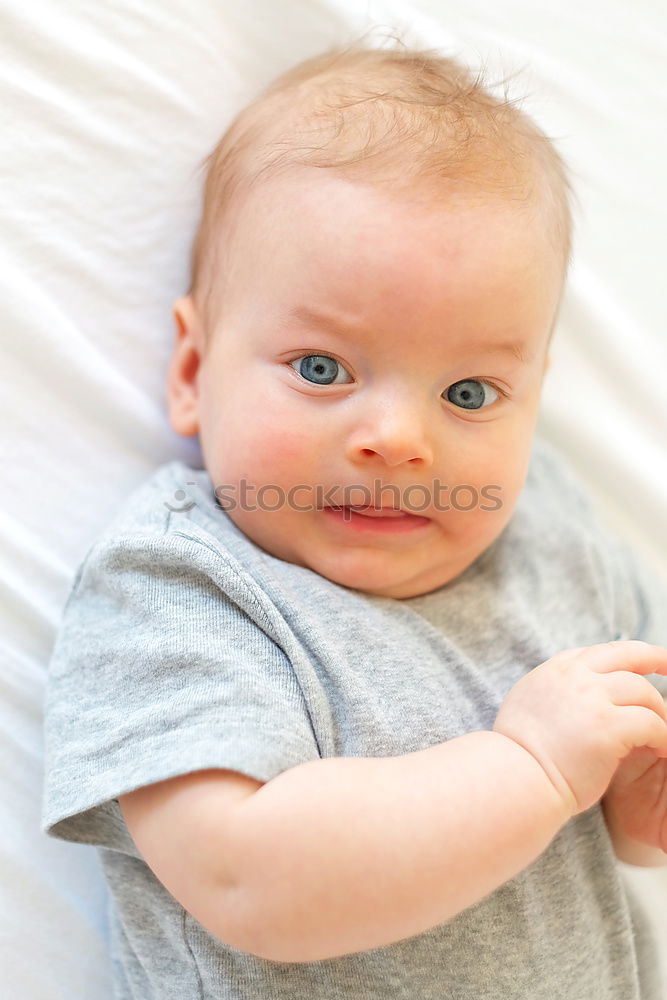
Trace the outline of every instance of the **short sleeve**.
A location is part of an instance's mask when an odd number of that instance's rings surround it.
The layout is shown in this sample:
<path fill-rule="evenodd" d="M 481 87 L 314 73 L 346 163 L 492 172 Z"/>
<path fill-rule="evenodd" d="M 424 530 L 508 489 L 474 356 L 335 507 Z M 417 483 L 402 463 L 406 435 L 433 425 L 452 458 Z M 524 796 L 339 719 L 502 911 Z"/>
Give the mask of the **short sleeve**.
<path fill-rule="evenodd" d="M 599 548 L 607 590 L 607 595 L 613 639 L 636 639 L 667 648 L 667 585 L 638 552 L 626 542 L 601 529 Z M 667 675 L 653 674 L 647 677 L 667 698 Z"/>
<path fill-rule="evenodd" d="M 235 769 L 262 782 L 299 763 L 320 757 L 308 709 L 290 661 L 276 638 L 277 629 L 266 596 L 230 557 L 193 538 L 166 532 L 163 536 L 140 534 L 98 541 L 82 564 L 67 602 L 49 666 L 44 719 L 45 753 L 42 828 L 49 836 L 107 847 L 137 856 L 116 798 L 139 787 L 204 768 Z"/>

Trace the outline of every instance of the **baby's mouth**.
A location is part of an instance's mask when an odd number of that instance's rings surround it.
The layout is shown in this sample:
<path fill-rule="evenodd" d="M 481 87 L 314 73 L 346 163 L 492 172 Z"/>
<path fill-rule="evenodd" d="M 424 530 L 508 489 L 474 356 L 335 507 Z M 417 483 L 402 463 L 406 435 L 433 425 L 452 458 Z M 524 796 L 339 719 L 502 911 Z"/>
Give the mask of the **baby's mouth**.
<path fill-rule="evenodd" d="M 391 507 L 382 507 L 378 508 L 370 506 L 356 506 L 348 505 L 347 509 L 359 514 L 370 517 L 383 517 L 398 518 L 406 516 L 406 512 L 402 510 Z"/>
<path fill-rule="evenodd" d="M 324 508 L 327 519 L 340 526 L 344 526 L 344 531 L 359 531 L 366 534 L 371 533 L 375 535 L 392 535 L 410 533 L 415 529 L 426 528 L 431 522 L 430 518 L 405 511 L 399 508 L 387 507 L 375 507 L 368 505 L 330 505 Z"/>
<path fill-rule="evenodd" d="M 369 517 L 401 518 L 407 516 L 407 512 L 393 507 L 382 507 L 345 505 L 341 506 L 331 505 L 332 509 L 341 511 L 350 510 L 358 514 Z"/>

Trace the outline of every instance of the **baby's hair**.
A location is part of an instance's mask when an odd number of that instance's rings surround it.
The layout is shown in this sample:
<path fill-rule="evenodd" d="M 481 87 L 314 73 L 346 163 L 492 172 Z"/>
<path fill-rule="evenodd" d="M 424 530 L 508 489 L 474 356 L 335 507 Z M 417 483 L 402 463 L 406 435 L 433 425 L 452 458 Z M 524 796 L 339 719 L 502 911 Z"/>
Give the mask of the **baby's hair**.
<path fill-rule="evenodd" d="M 572 233 L 571 188 L 566 166 L 551 140 L 509 97 L 504 79 L 504 99 L 492 95 L 483 80 L 483 70 L 473 74 L 463 63 L 434 49 L 422 50 L 407 47 L 393 35 L 400 47 L 376 48 L 357 41 L 305 60 L 278 77 L 238 114 L 207 159 L 202 216 L 193 249 L 191 294 L 205 315 L 208 311 L 214 273 L 218 273 L 219 255 L 230 243 L 234 219 L 248 192 L 260 181 L 303 167 L 330 169 L 356 182 L 381 187 L 392 195 L 425 195 L 433 203 L 440 199 L 453 203 L 458 196 L 514 200 L 533 210 L 539 224 L 547 226 L 555 250 L 562 255 L 564 277 L 571 258 Z"/>

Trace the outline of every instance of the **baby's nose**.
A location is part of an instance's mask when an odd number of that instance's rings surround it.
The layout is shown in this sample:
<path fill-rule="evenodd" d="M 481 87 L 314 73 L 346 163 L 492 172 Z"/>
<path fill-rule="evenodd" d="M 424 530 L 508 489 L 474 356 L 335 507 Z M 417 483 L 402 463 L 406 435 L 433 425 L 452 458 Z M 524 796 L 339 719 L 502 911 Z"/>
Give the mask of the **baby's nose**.
<path fill-rule="evenodd" d="M 400 405 L 396 403 L 381 405 L 364 415 L 350 438 L 348 456 L 352 461 L 367 462 L 375 458 L 381 459 L 389 468 L 408 463 L 425 467 L 432 465 L 434 457 L 428 418 L 413 404 L 408 401 Z"/>

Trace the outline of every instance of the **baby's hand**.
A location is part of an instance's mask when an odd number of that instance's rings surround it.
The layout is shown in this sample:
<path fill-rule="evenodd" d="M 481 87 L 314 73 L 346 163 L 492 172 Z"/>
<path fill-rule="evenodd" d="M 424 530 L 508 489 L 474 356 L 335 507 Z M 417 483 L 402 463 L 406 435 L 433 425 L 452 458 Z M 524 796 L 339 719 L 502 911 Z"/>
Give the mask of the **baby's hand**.
<path fill-rule="evenodd" d="M 644 765 L 644 777 L 637 770 L 640 761 L 646 766 L 647 757 L 634 754 L 635 748 L 648 748 L 656 764 L 655 775 L 665 789 L 665 761 L 656 758 L 667 758 L 667 722 L 663 699 L 655 687 L 642 675 L 656 673 L 667 674 L 667 649 L 635 640 L 627 640 L 565 650 L 536 667 L 518 681 L 503 701 L 493 728 L 527 749 L 539 762 L 575 815 L 589 808 L 602 797 L 618 770 L 618 794 L 629 796 L 631 801 L 627 808 L 638 808 L 644 802 L 645 822 L 653 822 L 660 835 L 665 838 L 667 804 L 663 793 L 661 818 L 650 808 L 648 787 L 653 775 Z M 622 771 L 618 765 L 632 754 Z"/>
<path fill-rule="evenodd" d="M 604 796 L 605 811 L 612 813 L 622 832 L 635 841 L 658 848 L 667 853 L 667 761 L 647 747 L 634 749 L 620 764 Z"/>

